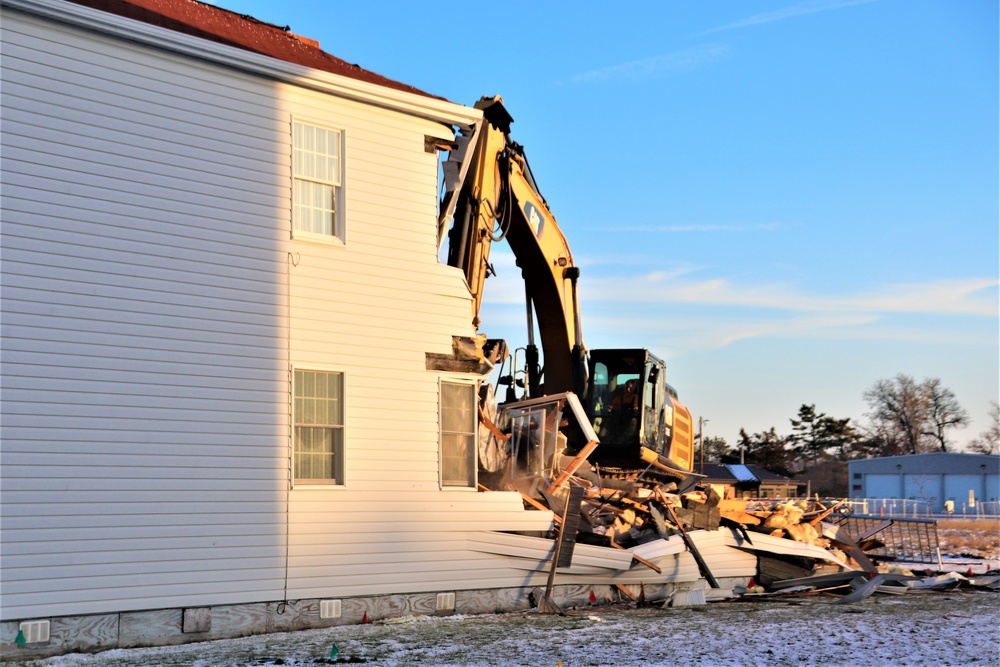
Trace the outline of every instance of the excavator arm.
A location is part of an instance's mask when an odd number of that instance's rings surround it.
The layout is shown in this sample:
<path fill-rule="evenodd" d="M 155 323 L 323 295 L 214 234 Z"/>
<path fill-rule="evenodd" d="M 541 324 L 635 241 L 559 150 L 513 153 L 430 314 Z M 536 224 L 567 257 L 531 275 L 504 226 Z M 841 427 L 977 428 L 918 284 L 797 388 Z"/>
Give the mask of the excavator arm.
<path fill-rule="evenodd" d="M 483 111 L 483 121 L 460 139 L 458 151 L 454 151 L 444 167 L 450 188 L 445 196 L 440 223 L 442 229 L 454 210 L 454 221 L 449 234 L 448 264 L 463 269 L 473 300 L 473 323 L 478 327 L 485 278 L 490 270 L 489 255 L 492 243 L 506 239 L 521 269 L 525 287 L 528 318 L 528 367 L 529 393 L 533 396 L 571 391 L 583 396 L 586 380 L 586 364 L 577 294 L 578 269 L 574 264 L 568 243 L 533 179 L 522 148 L 510 140 L 509 131 L 512 120 L 499 97 L 481 99 L 475 106 Z M 537 367 L 538 354 L 534 339 L 534 321 L 537 325 L 545 362 L 544 383 L 542 387 Z"/>
<path fill-rule="evenodd" d="M 528 342 L 526 349 L 527 385 L 530 399 L 572 391 L 583 401 L 585 413 L 601 439 L 593 460 L 620 466 L 639 463 L 643 448 L 689 470 L 692 464 L 692 420 L 686 407 L 668 393 L 664 363 L 644 349 L 595 350 L 589 357 L 583 343 L 577 289 L 579 273 L 564 235 L 536 184 L 521 147 L 509 138 L 512 120 L 499 97 L 483 97 L 475 106 L 483 112 L 483 119 L 474 126 L 463 128 L 444 166 L 446 189 L 438 222 L 440 242 L 450 223 L 448 264 L 463 270 L 472 298 L 472 320 L 477 329 L 485 279 L 490 271 L 489 254 L 493 243 L 506 239 L 522 272 L 527 308 Z M 616 397 L 631 384 L 636 392 L 630 408 L 614 409 Z M 544 384 L 539 366 L 539 351 L 534 339 L 536 321 L 544 359 Z"/>

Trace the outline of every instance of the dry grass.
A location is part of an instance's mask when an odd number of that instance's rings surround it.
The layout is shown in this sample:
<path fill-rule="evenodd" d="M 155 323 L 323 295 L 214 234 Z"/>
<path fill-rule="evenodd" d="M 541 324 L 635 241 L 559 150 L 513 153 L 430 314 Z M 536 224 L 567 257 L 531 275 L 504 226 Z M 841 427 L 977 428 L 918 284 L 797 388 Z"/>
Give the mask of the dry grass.
<path fill-rule="evenodd" d="M 941 545 L 943 551 L 964 553 L 989 558 L 995 558 L 1000 557 L 1000 520 L 994 519 L 948 519 L 938 521 L 938 533 Z"/>

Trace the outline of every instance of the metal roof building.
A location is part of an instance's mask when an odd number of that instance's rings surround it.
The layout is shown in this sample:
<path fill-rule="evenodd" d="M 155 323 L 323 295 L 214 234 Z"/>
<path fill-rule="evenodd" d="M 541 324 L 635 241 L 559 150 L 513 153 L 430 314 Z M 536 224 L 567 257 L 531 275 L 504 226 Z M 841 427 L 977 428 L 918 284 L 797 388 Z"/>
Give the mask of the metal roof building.
<path fill-rule="evenodd" d="M 920 454 L 886 457 L 849 462 L 850 498 L 898 499 L 926 503 L 928 511 L 936 513 L 948 511 L 950 502 L 952 511 L 975 509 L 980 503 L 991 503 L 995 505 L 1000 497 L 1000 456 L 960 453 L 936 452 Z"/>
<path fill-rule="evenodd" d="M 798 495 L 799 485 L 796 481 L 753 464 L 705 464 L 702 471 L 709 483 L 733 487 L 735 497 L 753 498 L 774 497 L 793 497 Z"/>

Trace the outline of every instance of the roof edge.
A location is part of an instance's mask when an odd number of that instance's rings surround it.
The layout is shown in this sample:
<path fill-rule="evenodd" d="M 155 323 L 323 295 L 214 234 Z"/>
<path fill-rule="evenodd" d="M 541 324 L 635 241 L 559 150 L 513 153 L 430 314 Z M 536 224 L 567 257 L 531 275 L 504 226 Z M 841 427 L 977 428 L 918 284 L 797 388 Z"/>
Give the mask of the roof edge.
<path fill-rule="evenodd" d="M 196 37 L 62 0 L 0 0 L 0 5 L 74 26 L 163 49 L 314 90 L 372 104 L 450 125 L 470 125 L 482 118 L 481 111 L 460 104 L 410 93 L 311 68 Z"/>
<path fill-rule="evenodd" d="M 907 458 L 911 459 L 915 457 L 935 456 L 939 456 L 943 455 L 948 456 L 979 457 L 984 458 L 995 459 L 1000 458 L 998 455 L 977 453 L 973 452 L 945 452 L 938 451 L 934 452 L 922 452 L 914 454 L 902 454 L 851 460 L 847 461 L 848 464 L 870 461 L 876 461 Z"/>

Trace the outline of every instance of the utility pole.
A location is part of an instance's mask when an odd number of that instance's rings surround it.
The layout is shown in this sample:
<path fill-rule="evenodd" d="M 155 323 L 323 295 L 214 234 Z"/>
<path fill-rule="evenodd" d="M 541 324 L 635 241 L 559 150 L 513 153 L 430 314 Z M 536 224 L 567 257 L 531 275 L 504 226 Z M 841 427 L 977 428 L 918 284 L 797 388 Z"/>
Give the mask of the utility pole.
<path fill-rule="evenodd" d="M 703 432 L 704 424 L 710 420 L 699 417 L 699 428 L 698 435 L 700 455 L 700 474 L 704 474 L 704 443 Z"/>

